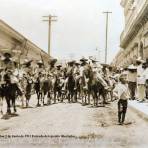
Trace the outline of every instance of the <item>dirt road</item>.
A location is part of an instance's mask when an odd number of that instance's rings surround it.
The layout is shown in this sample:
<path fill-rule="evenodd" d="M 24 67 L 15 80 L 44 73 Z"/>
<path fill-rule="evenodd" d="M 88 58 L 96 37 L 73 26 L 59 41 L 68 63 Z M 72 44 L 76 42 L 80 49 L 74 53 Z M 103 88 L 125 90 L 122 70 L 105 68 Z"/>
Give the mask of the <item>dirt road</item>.
<path fill-rule="evenodd" d="M 13 147 L 21 147 L 25 146 L 32 147 L 45 147 L 51 145 L 48 147 L 57 148 L 85 147 L 113 148 L 118 148 L 122 147 L 129 148 L 137 148 L 142 147 L 146 148 L 148 143 L 148 123 L 139 117 L 133 112 L 129 109 L 127 113 L 126 123 L 127 124 L 123 126 L 117 125 L 117 111 L 116 104 L 115 102 L 104 107 L 93 108 L 92 106 L 83 106 L 78 103 L 71 104 L 65 103 L 53 104 L 55 105 L 40 107 L 36 108 L 36 107 L 25 109 L 18 109 L 19 116 L 13 117 L 7 120 L 0 119 L 0 146 L 7 147 L 9 143 Z"/>

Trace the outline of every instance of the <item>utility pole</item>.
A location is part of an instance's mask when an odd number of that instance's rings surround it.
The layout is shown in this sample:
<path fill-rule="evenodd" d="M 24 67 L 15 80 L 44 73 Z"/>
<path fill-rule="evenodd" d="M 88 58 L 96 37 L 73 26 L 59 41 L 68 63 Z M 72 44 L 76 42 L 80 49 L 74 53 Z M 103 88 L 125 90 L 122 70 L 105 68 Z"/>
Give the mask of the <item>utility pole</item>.
<path fill-rule="evenodd" d="M 42 16 L 45 18 L 49 18 L 45 20 L 42 20 L 48 22 L 49 27 L 48 30 L 48 53 L 50 57 L 51 47 L 51 22 L 58 21 L 55 19 L 57 16 L 48 15 L 50 16 Z"/>
<path fill-rule="evenodd" d="M 102 13 L 106 14 L 106 34 L 105 47 L 105 63 L 107 63 L 107 59 L 108 51 L 107 53 L 108 45 L 108 22 L 109 14 L 113 12 L 109 12 L 107 11 Z"/>

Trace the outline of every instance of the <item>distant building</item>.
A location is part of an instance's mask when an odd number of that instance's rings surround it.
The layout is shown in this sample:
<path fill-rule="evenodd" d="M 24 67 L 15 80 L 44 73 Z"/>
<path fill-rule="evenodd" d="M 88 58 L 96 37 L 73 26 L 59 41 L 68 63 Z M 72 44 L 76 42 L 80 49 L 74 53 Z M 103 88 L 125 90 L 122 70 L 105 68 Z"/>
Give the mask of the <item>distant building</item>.
<path fill-rule="evenodd" d="M 41 60 L 41 55 L 43 60 L 44 58 L 44 63 L 47 64 L 50 58 L 48 54 L 37 46 L 22 35 L 16 31 L 7 24 L 4 21 L 0 20 L 0 52 L 3 49 L 11 49 L 13 54 L 14 54 L 16 58 L 19 58 L 21 54 L 21 60 L 25 59 L 26 58 L 34 60 Z"/>
<path fill-rule="evenodd" d="M 136 58 L 140 57 L 145 60 L 147 57 L 148 59 L 148 0 L 121 0 L 121 5 L 124 9 L 125 22 L 125 26 L 123 31 L 121 35 L 120 41 L 120 45 L 121 49 L 117 55 L 116 56 L 112 63 L 112 65 L 121 66 L 126 66 L 132 63 L 134 63 Z"/>

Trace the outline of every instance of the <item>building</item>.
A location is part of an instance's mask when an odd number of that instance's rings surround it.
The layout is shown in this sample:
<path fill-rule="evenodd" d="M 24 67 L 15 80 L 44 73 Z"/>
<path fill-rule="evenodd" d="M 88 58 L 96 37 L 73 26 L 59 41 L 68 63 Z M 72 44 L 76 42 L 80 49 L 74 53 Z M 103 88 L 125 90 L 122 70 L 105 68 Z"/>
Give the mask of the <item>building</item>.
<path fill-rule="evenodd" d="M 145 60 L 147 57 L 148 59 L 148 0 L 121 0 L 121 6 L 122 6 L 124 10 L 125 22 L 125 26 L 120 38 L 120 46 L 121 48 L 119 52 L 116 56 L 112 63 L 112 65 L 119 66 L 126 66 L 132 63 L 134 63 L 136 58 L 140 57 Z"/>
<path fill-rule="evenodd" d="M 4 21 L 0 20 L 0 50 L 5 49 L 11 49 L 13 54 L 15 55 L 15 58 L 19 59 L 24 60 L 25 58 L 35 60 L 35 61 L 38 60 L 44 59 L 44 63 L 47 64 L 50 59 L 49 55 L 44 51 L 37 46 L 22 35 L 16 31 L 7 24 Z"/>

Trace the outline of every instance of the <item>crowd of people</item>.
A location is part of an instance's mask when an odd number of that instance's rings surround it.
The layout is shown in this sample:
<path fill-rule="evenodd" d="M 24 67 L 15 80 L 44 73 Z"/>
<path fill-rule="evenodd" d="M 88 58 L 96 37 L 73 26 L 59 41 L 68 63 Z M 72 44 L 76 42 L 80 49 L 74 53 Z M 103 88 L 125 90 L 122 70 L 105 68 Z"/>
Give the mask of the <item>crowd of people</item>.
<path fill-rule="evenodd" d="M 125 106 L 122 122 L 124 122 L 125 115 L 127 106 L 127 99 L 137 99 L 140 101 L 144 101 L 148 96 L 148 60 L 144 61 L 137 59 L 136 64 L 131 65 L 126 68 L 116 68 L 106 64 L 100 64 L 96 59 L 92 58 L 87 59 L 82 57 L 79 61 L 73 60 L 69 61 L 63 65 L 58 63 L 57 59 L 50 59 L 48 65 L 45 65 L 43 59 L 36 61 L 35 66 L 32 66 L 33 61 L 26 58 L 22 63 L 19 63 L 14 60 L 10 52 L 1 53 L 0 70 L 0 101 L 1 111 L 2 113 L 3 102 L 6 101 L 7 105 L 7 114 L 11 114 L 11 107 L 13 107 L 15 113 L 16 111 L 16 105 L 15 101 L 20 101 L 22 107 L 28 107 L 32 95 L 36 94 L 36 105 L 39 106 L 44 105 L 48 105 L 59 102 L 67 101 L 68 103 L 72 103 L 79 102 L 83 105 L 87 105 L 92 104 L 93 106 L 97 106 L 100 104 L 104 106 L 115 99 L 119 99 L 118 106 L 120 111 L 122 105 Z M 130 92 L 129 96 L 122 93 L 127 93 L 128 91 Z M 121 114 L 118 115 L 119 119 L 121 120 Z M 125 89 L 124 85 L 128 85 L 127 89 Z"/>
<path fill-rule="evenodd" d="M 16 113 L 15 101 L 20 97 L 22 102 L 22 107 L 28 107 L 30 99 L 33 93 L 37 95 L 37 106 L 41 106 L 41 103 L 46 104 L 56 103 L 58 101 L 63 102 L 64 99 L 66 99 L 70 102 L 77 102 L 79 98 L 83 105 L 90 104 L 93 95 L 94 101 L 94 105 L 98 106 L 98 91 L 102 97 L 102 102 L 103 104 L 107 103 L 106 98 L 107 90 L 109 90 L 109 79 L 108 74 L 112 71 L 108 69 L 108 73 L 107 75 L 106 65 L 102 66 L 99 64 L 97 64 L 97 61 L 93 59 L 87 59 L 83 58 L 78 61 L 70 61 L 63 65 L 58 63 L 57 59 L 51 59 L 48 65 L 46 67 L 43 60 L 36 61 L 36 65 L 32 66 L 33 60 L 24 59 L 24 62 L 20 64 L 13 60 L 12 61 L 12 56 L 10 52 L 6 52 L 2 54 L 0 69 L 0 96 L 2 101 L 4 97 L 7 104 L 7 113 L 11 113 L 10 107 L 13 106 Z M 47 102 L 44 101 L 46 97 Z M 110 93 L 111 95 L 111 90 Z"/>

